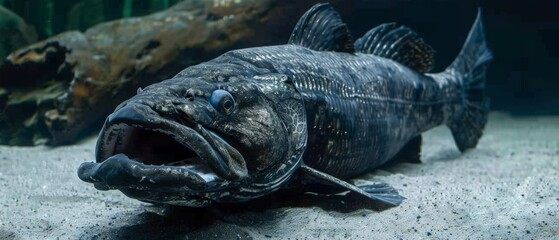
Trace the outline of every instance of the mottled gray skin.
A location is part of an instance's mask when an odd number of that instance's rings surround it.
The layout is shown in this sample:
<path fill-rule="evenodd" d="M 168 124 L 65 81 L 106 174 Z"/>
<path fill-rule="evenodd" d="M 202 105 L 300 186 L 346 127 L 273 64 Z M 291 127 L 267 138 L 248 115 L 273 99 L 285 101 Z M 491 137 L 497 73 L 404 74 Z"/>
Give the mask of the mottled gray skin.
<path fill-rule="evenodd" d="M 221 70 L 228 68 L 226 63 L 233 62 L 247 66 L 255 70 L 253 78 L 259 81 L 265 81 L 269 78 L 254 78 L 255 76 L 273 73 L 285 75 L 294 85 L 296 90 L 303 97 L 308 133 L 307 148 L 303 158 L 306 165 L 340 178 L 349 178 L 378 167 L 390 160 L 408 141 L 422 132 L 444 123 L 445 119 L 462 103 L 460 81 L 446 81 L 443 76 L 426 76 L 388 59 L 369 54 L 314 51 L 297 45 L 282 45 L 238 50 L 232 51 L 211 61 L 182 71 L 175 77 L 202 76 L 209 74 L 202 69 L 208 69 L 215 74 Z"/>
<path fill-rule="evenodd" d="M 206 206 L 214 202 L 239 202 L 262 196 L 283 187 L 302 163 L 320 171 L 345 180 L 389 162 L 410 139 L 431 128 L 444 123 L 448 116 L 460 110 L 462 102 L 460 80 L 453 79 L 449 73 L 429 76 L 421 74 L 389 59 L 369 54 L 314 51 L 298 45 L 283 45 L 231 51 L 211 61 L 187 68 L 172 79 L 149 86 L 124 103 L 108 118 L 97 145 L 97 166 L 80 167 L 80 179 L 93 183 L 100 190 L 118 189 L 129 196 L 143 201 L 192 206 Z M 148 167 L 157 169 L 152 171 L 136 171 L 145 165 L 137 165 L 136 161 L 151 165 L 141 158 L 148 154 L 117 147 L 125 140 L 128 130 L 122 130 L 121 121 L 127 126 L 147 128 L 162 132 L 192 149 L 201 148 L 191 129 L 201 126 L 224 138 L 242 154 L 248 170 L 248 176 L 213 174 L 212 181 L 207 182 L 177 167 Z M 236 110 L 229 116 L 222 115 L 207 102 L 215 89 L 222 89 L 231 93 L 237 101 Z M 155 141 L 147 138 L 136 143 L 135 148 L 144 149 Z M 175 126 L 182 126 L 189 130 L 185 131 Z M 151 185 L 145 178 L 151 176 Z M 210 160 L 214 157 L 202 157 Z"/>
<path fill-rule="evenodd" d="M 318 4 L 307 12 L 298 23 L 288 45 L 251 48 L 232 51 L 205 63 L 187 68 L 171 79 L 149 86 L 119 106 L 107 119 L 98 139 L 95 163 L 85 163 L 80 166 L 77 176 L 101 190 L 118 189 L 128 196 L 142 201 L 196 207 L 204 207 L 216 202 L 238 202 L 257 198 L 277 190 L 293 180 L 295 186 L 318 183 L 330 187 L 330 191 L 349 190 L 384 206 L 398 206 L 404 199 L 395 189 L 384 183 L 356 186 L 343 181 L 394 160 L 399 152 L 417 162 L 420 151 L 420 133 L 439 125 L 447 123 L 460 151 L 475 147 L 486 123 L 488 109 L 483 92 L 486 68 L 492 56 L 486 45 L 479 13 L 459 57 L 441 74 L 422 74 L 432 65 L 432 50 L 409 29 L 383 25 L 371 30 L 354 45 L 347 29 L 335 11 L 328 4 Z M 291 178 L 298 170 L 301 178 Z"/>
<path fill-rule="evenodd" d="M 80 168 L 80 179 L 94 183 L 101 190 L 119 189 L 129 196 L 145 201 L 192 206 L 206 206 L 213 201 L 222 202 L 243 201 L 265 195 L 285 185 L 302 162 L 317 170 L 344 179 L 357 175 L 386 163 L 411 139 L 424 131 L 442 123 L 460 101 L 458 85 L 453 85 L 442 77 L 425 76 L 394 61 L 368 54 L 314 51 L 297 45 L 282 45 L 231 51 L 211 61 L 187 68 L 172 79 L 149 86 L 124 103 L 108 118 L 97 145 L 97 161 L 100 167 L 92 168 L 94 173 L 84 174 L 86 168 Z M 127 142 L 121 121 L 131 126 L 153 129 L 163 132 L 193 149 L 199 148 L 188 134 L 173 125 L 182 125 L 190 129 L 200 125 L 227 139 L 244 156 L 249 177 L 229 178 L 217 173 L 213 178 L 219 180 L 206 183 L 185 172 L 164 175 L 164 171 L 180 171 L 173 167 L 159 167 L 153 172 L 134 173 L 138 167 L 127 167 L 134 164 L 123 158 L 130 158 L 148 164 L 137 150 L 119 150 L 120 142 Z M 215 89 L 224 89 L 234 96 L 238 105 L 231 115 L 225 116 L 214 109 L 207 100 Z M 144 149 L 155 140 L 144 139 L 134 147 Z M 144 177 L 157 176 L 152 178 L 154 184 L 145 185 Z M 179 181 L 188 188 L 176 187 Z"/>

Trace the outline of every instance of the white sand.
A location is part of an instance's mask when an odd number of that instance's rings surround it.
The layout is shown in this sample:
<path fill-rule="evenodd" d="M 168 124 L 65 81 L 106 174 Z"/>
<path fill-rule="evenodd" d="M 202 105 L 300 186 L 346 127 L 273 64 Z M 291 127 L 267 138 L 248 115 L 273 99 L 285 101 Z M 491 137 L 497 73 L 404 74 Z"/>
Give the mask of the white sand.
<path fill-rule="evenodd" d="M 365 204 L 353 198 L 317 196 L 311 195 L 268 198 L 243 207 L 214 208 L 199 210 L 170 209 L 148 205 L 126 197 L 118 191 L 101 192 L 94 189 L 92 185 L 79 181 L 76 172 L 80 162 L 93 160 L 94 138 L 77 145 L 54 148 L 42 147 L 0 147 L 0 239 L 53 239 L 158 238 L 204 239 L 208 238 L 229 239 L 265 238 L 278 239 L 343 239 L 422 239 L 542 239 L 559 238 L 559 117 L 512 117 L 495 112 L 478 147 L 464 154 L 458 153 L 447 128 L 438 128 L 424 135 L 423 164 L 401 164 L 363 176 L 362 179 L 388 182 L 399 190 L 407 199 L 401 206 L 380 212 L 367 209 Z"/>

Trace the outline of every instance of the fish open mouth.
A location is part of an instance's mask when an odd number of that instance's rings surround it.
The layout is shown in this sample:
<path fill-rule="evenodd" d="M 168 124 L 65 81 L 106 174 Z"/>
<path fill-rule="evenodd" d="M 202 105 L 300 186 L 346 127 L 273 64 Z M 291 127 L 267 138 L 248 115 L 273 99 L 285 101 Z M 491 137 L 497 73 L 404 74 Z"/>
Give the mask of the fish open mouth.
<path fill-rule="evenodd" d="M 121 124 L 113 127 L 118 129 L 115 133 L 121 132 L 120 139 L 114 145 L 111 156 L 117 153 L 123 153 L 132 159 L 136 159 L 147 165 L 190 166 L 206 166 L 201 161 L 201 159 L 195 151 L 177 141 L 170 136 L 152 129 L 145 129 L 141 127 L 131 126 L 125 124 Z"/>
<path fill-rule="evenodd" d="M 158 191 L 187 190 L 196 192 L 201 191 L 209 191 L 220 188 L 235 182 L 242 182 L 248 175 L 245 160 L 239 151 L 216 133 L 205 128 L 200 124 L 194 123 L 185 125 L 162 117 L 148 106 L 139 104 L 129 104 L 109 116 L 98 139 L 96 153 L 97 163 L 83 163 L 78 170 L 79 177 L 84 181 L 94 183 L 97 188 L 102 190 L 127 188 L 138 189 L 152 189 L 156 187 Z"/>

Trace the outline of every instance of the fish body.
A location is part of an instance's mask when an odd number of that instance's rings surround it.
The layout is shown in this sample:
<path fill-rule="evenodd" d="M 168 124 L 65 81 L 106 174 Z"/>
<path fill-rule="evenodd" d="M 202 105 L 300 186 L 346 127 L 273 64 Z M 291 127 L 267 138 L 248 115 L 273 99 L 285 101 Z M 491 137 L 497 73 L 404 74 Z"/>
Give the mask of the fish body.
<path fill-rule="evenodd" d="M 239 50 L 230 52 L 208 64 L 215 65 L 235 59 L 253 65 L 262 71 L 259 75 L 274 74 L 283 75 L 292 82 L 297 92 L 301 94 L 304 104 L 308 135 L 308 143 L 303 159 L 306 164 L 336 177 L 349 178 L 378 167 L 393 158 L 403 146 L 422 132 L 442 124 L 462 102 L 461 87 L 457 81 L 448 81 L 443 77 L 424 75 L 392 60 L 370 54 L 316 51 L 297 45 L 283 45 Z"/>
<path fill-rule="evenodd" d="M 488 105 L 483 90 L 486 68 L 492 57 L 486 45 L 479 15 L 460 55 L 445 72 L 434 74 L 426 73 L 433 65 L 433 50 L 409 28 L 386 24 L 373 29 L 355 43 L 339 16 L 328 4 L 319 4 L 308 11 L 297 24 L 288 44 L 235 50 L 210 61 L 185 69 L 172 79 L 146 87 L 134 97 L 123 103 L 108 117 L 97 144 L 96 163 L 84 163 L 78 170 L 79 177 L 102 190 L 117 189 L 129 196 L 144 201 L 198 207 L 206 206 L 216 202 L 240 202 L 263 196 L 300 179 L 291 177 L 296 173 L 322 185 L 326 188 L 349 190 L 383 205 L 396 207 L 404 199 L 389 185 L 382 183 L 359 186 L 348 184 L 345 180 L 395 160 L 419 161 L 422 132 L 442 124 L 449 126 L 459 149 L 463 151 L 476 145 L 487 120 Z"/>

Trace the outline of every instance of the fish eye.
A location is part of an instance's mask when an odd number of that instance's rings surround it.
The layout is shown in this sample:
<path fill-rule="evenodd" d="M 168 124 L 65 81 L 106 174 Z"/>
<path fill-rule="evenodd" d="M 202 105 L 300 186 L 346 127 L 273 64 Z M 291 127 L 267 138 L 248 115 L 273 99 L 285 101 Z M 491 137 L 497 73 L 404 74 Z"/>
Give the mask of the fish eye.
<path fill-rule="evenodd" d="M 224 90 L 219 89 L 212 92 L 210 99 L 210 104 L 217 110 L 223 114 L 227 115 L 231 114 L 235 106 L 235 101 L 232 95 L 228 92 Z"/>

